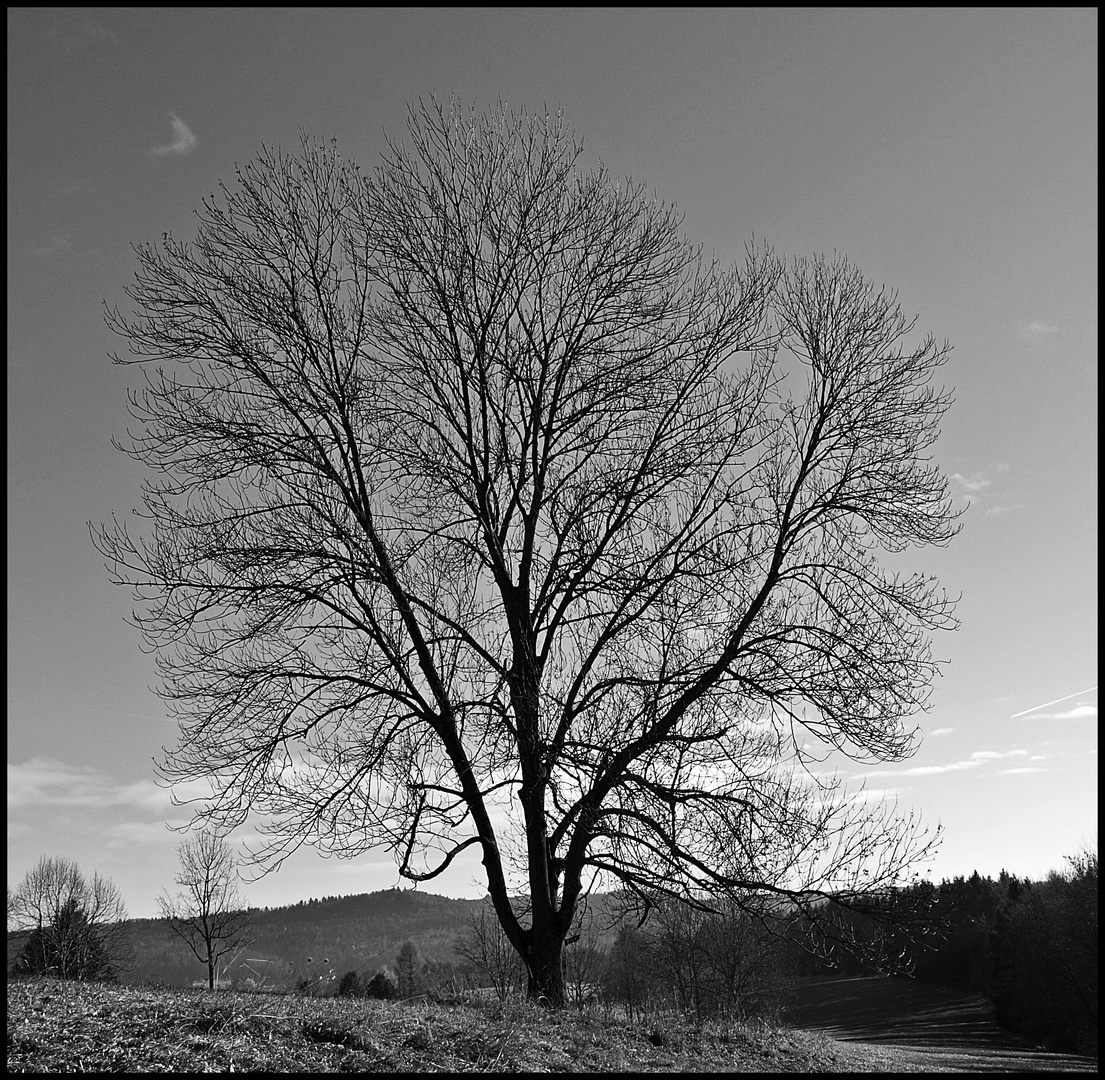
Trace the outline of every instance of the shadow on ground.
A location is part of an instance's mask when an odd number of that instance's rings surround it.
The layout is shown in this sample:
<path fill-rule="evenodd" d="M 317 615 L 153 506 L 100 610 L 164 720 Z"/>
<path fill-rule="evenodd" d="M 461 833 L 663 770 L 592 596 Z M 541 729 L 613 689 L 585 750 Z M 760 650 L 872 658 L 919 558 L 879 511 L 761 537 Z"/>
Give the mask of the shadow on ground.
<path fill-rule="evenodd" d="M 797 989 L 797 1003 L 788 1011 L 787 1022 L 796 1027 L 820 1030 L 838 1040 L 898 1047 L 908 1051 L 902 1059 L 935 1070 L 980 1071 L 1062 1071 L 1097 1072 L 1097 1059 L 1072 1055 L 1051 1053 L 997 1026 L 991 1004 L 984 998 L 902 978 L 860 977 L 803 980 Z"/>

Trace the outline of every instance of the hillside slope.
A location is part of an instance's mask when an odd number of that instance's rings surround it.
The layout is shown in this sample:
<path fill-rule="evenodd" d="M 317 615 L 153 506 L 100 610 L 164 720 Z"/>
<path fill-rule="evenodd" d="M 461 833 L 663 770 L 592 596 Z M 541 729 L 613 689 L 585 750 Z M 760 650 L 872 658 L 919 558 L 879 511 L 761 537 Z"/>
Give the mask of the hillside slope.
<path fill-rule="evenodd" d="M 1097 1072 L 1097 1059 L 1079 1055 L 1051 1053 L 1000 1027 L 995 1020 L 993 1006 L 985 998 L 908 979 L 868 976 L 801 979 L 797 984 L 794 1003 L 788 1012 L 788 1023 L 802 1029 L 819 1031 L 839 1042 L 882 1047 L 895 1071 Z"/>
<path fill-rule="evenodd" d="M 337 978 L 352 969 L 369 976 L 377 970 L 393 968 L 397 952 L 405 941 L 413 941 L 422 960 L 451 963 L 461 961 L 455 944 L 487 901 L 453 899 L 422 891 L 393 889 L 367 894 L 311 900 L 287 907 L 252 910 L 251 943 L 222 967 L 222 978 L 260 986 L 293 987 L 300 979 Z M 127 983 L 156 982 L 172 986 L 188 986 L 204 977 L 204 970 L 163 919 L 148 919 L 129 922 L 130 938 L 137 959 L 122 980 Z M 607 947 L 615 931 L 615 900 L 607 894 L 589 898 L 589 936 L 601 947 Z"/>

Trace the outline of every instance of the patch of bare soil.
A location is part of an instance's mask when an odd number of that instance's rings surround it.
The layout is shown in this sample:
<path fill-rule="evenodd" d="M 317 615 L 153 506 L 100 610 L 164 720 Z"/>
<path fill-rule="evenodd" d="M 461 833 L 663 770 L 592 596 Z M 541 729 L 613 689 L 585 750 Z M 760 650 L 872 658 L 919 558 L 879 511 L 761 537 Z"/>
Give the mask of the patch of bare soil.
<path fill-rule="evenodd" d="M 797 990 L 797 1001 L 786 1017 L 793 1026 L 822 1032 L 841 1043 L 867 1044 L 877 1047 L 887 1071 L 1050 1072 L 1058 1071 L 1097 1072 L 1097 1059 L 1049 1052 L 997 1026 L 990 1003 L 983 997 L 966 995 L 950 989 L 899 978 L 862 977 L 803 980 Z"/>

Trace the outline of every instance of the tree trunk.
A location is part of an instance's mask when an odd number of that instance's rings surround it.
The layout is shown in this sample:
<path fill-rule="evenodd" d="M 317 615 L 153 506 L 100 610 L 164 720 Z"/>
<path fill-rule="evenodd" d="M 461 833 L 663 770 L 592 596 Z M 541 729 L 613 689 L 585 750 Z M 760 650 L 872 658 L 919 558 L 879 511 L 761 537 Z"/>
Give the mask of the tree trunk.
<path fill-rule="evenodd" d="M 215 988 L 215 966 L 213 962 L 209 960 L 208 967 L 209 989 L 213 991 Z"/>
<path fill-rule="evenodd" d="M 527 989 L 529 998 L 553 1008 L 562 1008 L 565 1003 L 565 990 L 563 970 L 563 940 L 552 928 L 535 929 L 531 930 L 530 946 L 525 959 L 528 971 L 528 984 Z"/>

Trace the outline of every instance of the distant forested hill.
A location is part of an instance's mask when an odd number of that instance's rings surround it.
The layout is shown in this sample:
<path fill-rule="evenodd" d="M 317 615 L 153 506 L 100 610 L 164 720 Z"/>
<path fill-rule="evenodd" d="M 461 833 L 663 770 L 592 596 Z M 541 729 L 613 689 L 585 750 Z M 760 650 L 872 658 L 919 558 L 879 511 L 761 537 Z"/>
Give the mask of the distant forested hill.
<path fill-rule="evenodd" d="M 223 979 L 246 979 L 268 986 L 293 986 L 300 978 L 325 976 L 332 971 L 339 976 L 347 970 L 364 970 L 367 974 L 394 965 L 395 955 L 405 940 L 414 941 L 424 959 L 456 961 L 455 940 L 484 901 L 456 900 L 428 893 L 394 889 L 375 893 L 304 901 L 292 906 L 270 909 L 252 909 L 251 943 L 223 968 Z M 123 980 L 127 982 L 159 981 L 171 985 L 188 985 L 203 977 L 203 968 L 162 919 L 131 920 L 131 939 L 137 959 Z"/>
<path fill-rule="evenodd" d="M 252 943 L 222 967 L 222 978 L 292 989 L 301 979 L 336 978 L 353 969 L 368 977 L 382 969 L 394 970 L 396 954 L 406 940 L 414 941 L 422 960 L 455 963 L 461 960 L 456 950 L 457 936 L 464 934 L 487 900 L 458 900 L 420 891 L 392 889 L 369 894 L 304 901 L 292 906 L 270 909 L 252 909 Z M 153 981 L 171 985 L 189 985 L 204 978 L 205 971 L 163 919 L 142 919 L 129 922 L 136 960 L 122 980 L 129 983 Z M 602 895 L 591 898 L 588 936 L 603 948 L 614 938 L 612 898 Z"/>

